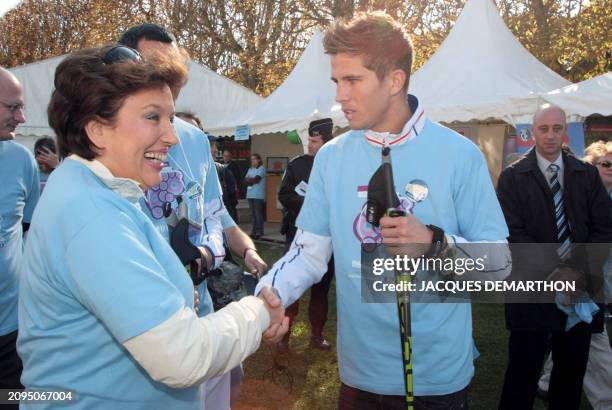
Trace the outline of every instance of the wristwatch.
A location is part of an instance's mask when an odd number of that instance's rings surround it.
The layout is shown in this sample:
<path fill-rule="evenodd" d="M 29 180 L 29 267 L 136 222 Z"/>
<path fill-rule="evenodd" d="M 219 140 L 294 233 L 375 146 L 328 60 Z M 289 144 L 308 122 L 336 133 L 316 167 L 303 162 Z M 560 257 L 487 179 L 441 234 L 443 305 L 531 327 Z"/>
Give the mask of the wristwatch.
<path fill-rule="evenodd" d="M 428 257 L 435 257 L 439 255 L 443 249 L 444 243 L 445 235 L 444 231 L 440 228 L 434 225 L 426 225 L 433 233 L 432 242 L 431 246 L 425 256 Z"/>

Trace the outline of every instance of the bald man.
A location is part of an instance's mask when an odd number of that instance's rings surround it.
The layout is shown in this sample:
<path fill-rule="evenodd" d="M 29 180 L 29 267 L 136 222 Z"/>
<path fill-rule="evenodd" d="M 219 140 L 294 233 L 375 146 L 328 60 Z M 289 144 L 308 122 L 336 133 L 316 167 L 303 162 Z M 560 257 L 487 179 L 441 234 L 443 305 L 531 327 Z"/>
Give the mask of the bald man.
<path fill-rule="evenodd" d="M 526 156 L 503 171 L 498 182 L 498 196 L 508 226 L 510 243 L 553 244 L 547 258 L 542 252 L 542 260 L 534 261 L 513 254 L 513 272 L 526 272 L 526 264 L 549 264 L 541 271 L 567 275 L 566 279 L 581 280 L 588 276 L 600 274 L 602 266 L 589 265 L 585 254 L 571 246 L 581 243 L 609 243 L 612 239 L 612 226 L 610 214 L 610 199 L 594 166 L 579 160 L 562 148 L 563 138 L 566 132 L 566 116 L 561 108 L 551 105 L 543 105 L 535 112 L 531 131 L 536 145 Z M 537 389 L 537 383 L 544 359 L 550 346 L 554 363 L 548 396 L 551 409 L 579 409 L 582 387 L 588 357 L 591 334 L 601 332 L 603 328 L 603 316 L 601 312 L 595 314 L 590 323 L 582 321 L 567 329 L 568 315 L 574 305 L 562 306 L 547 304 L 506 304 L 506 326 L 510 331 L 508 364 L 499 409 L 532 409 Z"/>
<path fill-rule="evenodd" d="M 0 67 L 0 173 L 2 180 L 0 187 L 0 389 L 21 388 L 20 378 L 22 366 L 16 351 L 18 282 L 23 243 L 23 234 L 27 229 L 39 196 L 39 179 L 37 165 L 31 152 L 23 146 L 13 141 L 17 126 L 25 122 L 23 94 L 22 88 L 16 77 L 5 69 Z"/>
<path fill-rule="evenodd" d="M 14 75 L 4 68 L 0 67 L 0 107 L 2 108 L 0 111 L 0 141 L 14 140 L 16 127 L 21 123 L 25 122 L 23 98 L 23 93 L 21 85 Z"/>

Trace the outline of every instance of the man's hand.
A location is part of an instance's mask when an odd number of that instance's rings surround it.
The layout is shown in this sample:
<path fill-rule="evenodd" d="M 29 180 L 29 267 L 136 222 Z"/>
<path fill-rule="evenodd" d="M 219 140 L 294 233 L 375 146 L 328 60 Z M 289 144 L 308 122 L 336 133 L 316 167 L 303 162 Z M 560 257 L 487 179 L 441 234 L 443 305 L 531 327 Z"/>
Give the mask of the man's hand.
<path fill-rule="evenodd" d="M 565 292 L 567 296 L 564 300 L 565 301 L 564 305 L 569 306 L 578 302 L 580 297 L 586 289 L 586 276 L 581 272 L 568 266 L 557 267 L 546 279 L 548 281 L 574 282 L 576 288 L 575 292 Z"/>
<path fill-rule="evenodd" d="M 249 248 L 245 251 L 244 262 L 250 272 L 255 278 L 259 278 L 264 275 L 268 268 L 268 266 L 265 261 L 261 258 L 257 251 L 251 248 Z"/>
<path fill-rule="evenodd" d="M 51 169 L 55 169 L 59 164 L 59 160 L 57 154 L 53 153 L 49 148 L 45 147 L 41 147 L 39 151 L 37 152 L 36 159 L 48 166 Z"/>
<path fill-rule="evenodd" d="M 424 254 L 430 249 L 433 236 L 433 232 L 423 224 L 412 214 L 400 217 L 393 217 L 385 216 L 380 219 L 380 226 L 384 244 L 394 246 L 387 246 L 388 253 L 406 255 L 413 257 L 417 257 Z"/>
<path fill-rule="evenodd" d="M 267 330 L 263 333 L 263 341 L 268 344 L 279 342 L 289 329 L 289 318 L 285 316 L 284 308 L 280 299 L 270 286 L 266 286 L 260 292 L 259 296 L 264 302 L 266 308 L 270 315 L 270 325 Z"/>

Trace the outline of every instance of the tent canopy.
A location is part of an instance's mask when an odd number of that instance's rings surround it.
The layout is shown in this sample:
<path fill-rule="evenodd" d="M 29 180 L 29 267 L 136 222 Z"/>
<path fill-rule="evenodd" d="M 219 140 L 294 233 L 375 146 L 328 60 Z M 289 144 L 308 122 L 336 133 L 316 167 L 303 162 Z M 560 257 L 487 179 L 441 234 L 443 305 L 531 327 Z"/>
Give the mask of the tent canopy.
<path fill-rule="evenodd" d="M 205 66 L 192 62 L 190 68 L 188 82 L 181 92 L 176 102 L 176 111 L 188 110 L 196 114 L 202 121 L 205 130 L 219 129 L 220 125 L 226 123 L 228 119 L 233 117 L 234 113 L 253 108 L 264 101 L 264 98 L 256 94 L 245 87 L 217 73 Z M 233 129 L 227 135 L 233 134 Z"/>
<path fill-rule="evenodd" d="M 557 105 L 565 111 L 568 122 L 581 122 L 583 118 L 593 114 L 612 115 L 612 71 L 597 77 L 547 92 L 542 92 L 518 98 L 510 98 L 499 105 L 511 106 L 513 110 L 509 117 L 512 124 L 530 124 L 533 116 L 539 105 L 546 103 Z"/>
<path fill-rule="evenodd" d="M 594 114 L 600 114 L 606 116 L 612 115 L 612 71 L 599 76 L 546 93 L 541 96 L 543 99 L 564 109 L 568 115 L 578 115 L 584 117 Z"/>
<path fill-rule="evenodd" d="M 411 77 L 410 92 L 419 97 L 430 117 L 437 121 L 449 122 L 456 121 L 482 120 L 493 118 L 508 120 L 515 109 L 509 102 L 512 97 L 523 97 L 564 87 L 570 83 L 540 62 L 523 47 L 506 26 L 492 0 L 468 0 L 462 12 L 450 33 L 433 56 Z"/>
<path fill-rule="evenodd" d="M 58 56 L 9 69 L 19 80 L 23 88 L 26 122 L 18 127 L 16 131 L 18 134 L 37 137 L 42 136 L 53 136 L 54 132 L 49 126 L 47 118 L 47 108 L 54 85 L 54 76 L 56 68 L 66 56 Z"/>
<path fill-rule="evenodd" d="M 479 120 L 495 118 L 512 123 L 513 116 L 524 108 L 526 102 L 511 100 L 533 96 L 566 86 L 569 82 L 542 64 L 523 47 L 506 26 L 492 0 L 468 0 L 460 16 L 448 36 L 430 60 L 413 75 L 410 81 L 410 92 L 418 96 L 431 119 L 445 122 Z M 261 104 L 254 109 L 238 113 L 226 123 L 225 128 L 230 129 L 238 125 L 248 124 L 252 134 L 297 130 L 305 144 L 305 131 L 310 121 L 320 118 L 331 117 L 336 125 L 343 126 L 348 125 L 339 106 L 335 101 L 335 86 L 330 79 L 331 74 L 330 59 L 324 52 L 321 32 L 316 29 L 312 38 L 294 69 L 283 83 Z"/>
<path fill-rule="evenodd" d="M 234 112 L 253 107 L 263 100 L 263 98 L 232 81 L 199 64 L 191 62 L 189 72 L 189 80 L 187 84 L 182 90 L 176 103 L 176 111 L 187 110 L 192 111 L 201 118 L 206 129 L 213 128 L 222 123 Z M 18 134 L 29 136 L 54 136 L 53 130 L 49 127 L 47 119 L 47 107 L 53 88 L 53 82 L 56 68 L 65 57 L 64 55 L 13 68 L 9 70 L 18 78 L 24 88 L 24 94 L 26 122 L 17 128 Z"/>
<path fill-rule="evenodd" d="M 230 129 L 238 125 L 249 125 L 251 135 L 275 132 L 297 130 L 304 141 L 304 136 L 310 122 L 314 120 L 329 117 L 333 119 L 335 125 L 346 126 L 347 122 L 339 105 L 335 101 L 336 86 L 331 80 L 331 72 L 330 57 L 324 53 L 323 44 L 323 37 L 320 30 L 316 29 L 313 36 L 296 65 L 285 81 L 262 103 L 258 105 L 253 109 L 238 113 L 226 123 L 225 129 Z"/>

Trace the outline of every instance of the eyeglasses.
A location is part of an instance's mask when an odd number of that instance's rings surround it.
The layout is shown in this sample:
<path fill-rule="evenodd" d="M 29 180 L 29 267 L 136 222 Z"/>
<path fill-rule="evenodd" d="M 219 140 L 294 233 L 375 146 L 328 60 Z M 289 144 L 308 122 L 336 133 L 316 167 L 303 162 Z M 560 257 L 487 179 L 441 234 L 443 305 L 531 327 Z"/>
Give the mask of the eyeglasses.
<path fill-rule="evenodd" d="M 130 47 L 121 45 L 117 45 L 110 48 L 106 53 L 103 58 L 104 64 L 112 64 L 123 61 L 135 61 L 140 62 L 143 60 L 141 54 L 136 50 Z"/>
<path fill-rule="evenodd" d="M 605 161 L 598 162 L 597 165 L 600 165 L 605 168 L 610 168 L 612 164 L 612 162 L 608 160 L 603 160 Z"/>
<path fill-rule="evenodd" d="M 8 104 L 4 102 L 0 101 L 0 104 L 6 108 L 8 110 L 14 115 L 18 110 L 24 110 L 25 107 L 23 103 L 20 103 Z"/>

